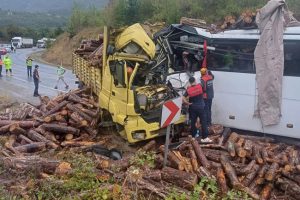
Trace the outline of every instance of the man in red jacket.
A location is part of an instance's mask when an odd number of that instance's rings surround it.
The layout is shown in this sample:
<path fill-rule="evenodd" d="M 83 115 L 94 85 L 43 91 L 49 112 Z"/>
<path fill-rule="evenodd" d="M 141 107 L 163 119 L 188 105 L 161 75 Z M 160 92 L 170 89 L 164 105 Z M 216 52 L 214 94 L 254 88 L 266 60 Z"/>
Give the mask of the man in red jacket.
<path fill-rule="evenodd" d="M 204 94 L 203 95 L 205 105 L 205 109 L 204 107 L 206 113 L 207 123 L 208 126 L 211 126 L 211 114 L 212 100 L 214 97 L 214 93 L 213 84 L 214 76 L 211 72 L 206 69 L 208 68 L 201 68 L 200 73 L 201 71 L 201 85 L 203 86 L 203 90 Z"/>

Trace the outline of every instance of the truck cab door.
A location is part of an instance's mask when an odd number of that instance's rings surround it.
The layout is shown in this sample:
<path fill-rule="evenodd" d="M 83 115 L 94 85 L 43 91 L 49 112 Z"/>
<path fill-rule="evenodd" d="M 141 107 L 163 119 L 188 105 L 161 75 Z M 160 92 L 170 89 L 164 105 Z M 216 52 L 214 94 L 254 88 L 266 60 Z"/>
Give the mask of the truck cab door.
<path fill-rule="evenodd" d="M 119 60 L 113 60 L 109 62 L 109 67 L 112 75 L 111 84 L 111 88 L 109 106 L 109 111 L 111 114 L 115 122 L 120 123 L 118 124 L 123 124 L 127 114 L 127 109 L 128 97 L 127 90 L 128 83 L 126 65 L 125 61 Z"/>

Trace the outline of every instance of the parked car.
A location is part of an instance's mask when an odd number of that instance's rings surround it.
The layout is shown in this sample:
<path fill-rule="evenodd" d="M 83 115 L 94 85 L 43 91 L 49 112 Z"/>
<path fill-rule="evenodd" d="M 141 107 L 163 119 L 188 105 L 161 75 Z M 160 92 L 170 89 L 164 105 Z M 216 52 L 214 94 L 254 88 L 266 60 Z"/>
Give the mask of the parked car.
<path fill-rule="evenodd" d="M 6 55 L 7 53 L 7 52 L 6 48 L 0 48 L 0 55 L 3 56 L 1 55 Z"/>

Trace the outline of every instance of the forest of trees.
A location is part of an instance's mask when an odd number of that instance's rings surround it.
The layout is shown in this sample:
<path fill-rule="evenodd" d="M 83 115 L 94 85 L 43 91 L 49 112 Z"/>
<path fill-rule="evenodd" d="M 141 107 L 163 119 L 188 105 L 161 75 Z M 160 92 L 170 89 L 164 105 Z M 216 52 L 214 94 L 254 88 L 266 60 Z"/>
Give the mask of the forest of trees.
<path fill-rule="evenodd" d="M 204 19 L 209 23 L 213 23 L 221 21 L 226 15 L 234 15 L 239 16 L 241 12 L 247 9 L 255 10 L 265 5 L 269 0 L 110 0 L 107 6 L 102 9 L 92 8 L 89 10 L 83 10 L 75 4 L 73 8 L 72 13 L 67 26 L 67 30 L 73 35 L 80 30 L 85 27 L 109 25 L 115 27 L 131 24 L 137 22 L 143 22 L 148 21 L 154 23 L 158 21 L 162 21 L 168 23 L 179 23 L 181 16 Z M 295 16 L 299 19 L 300 13 L 300 0 L 286 0 L 290 10 L 294 12 Z"/>

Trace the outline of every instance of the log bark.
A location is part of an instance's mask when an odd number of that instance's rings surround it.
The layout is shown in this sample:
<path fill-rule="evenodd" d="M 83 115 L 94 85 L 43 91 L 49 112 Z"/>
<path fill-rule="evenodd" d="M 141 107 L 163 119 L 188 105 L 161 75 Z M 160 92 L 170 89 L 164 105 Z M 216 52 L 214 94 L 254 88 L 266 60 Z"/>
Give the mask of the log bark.
<path fill-rule="evenodd" d="M 245 140 L 244 146 L 244 150 L 245 149 L 247 153 L 246 155 L 249 159 L 250 158 L 252 154 L 253 144 L 251 140 Z"/>
<path fill-rule="evenodd" d="M 16 155 L 19 155 L 22 154 L 13 147 L 15 142 L 16 142 L 16 136 L 14 135 L 10 135 L 8 141 L 6 141 L 4 145 L 5 147 Z"/>
<path fill-rule="evenodd" d="M 71 94 L 68 98 L 68 100 L 72 102 L 81 104 L 89 108 L 93 108 L 94 106 L 88 102 L 85 101 L 81 98 L 75 94 Z"/>
<path fill-rule="evenodd" d="M 66 101 L 63 101 L 55 106 L 55 107 L 50 110 L 46 113 L 45 113 L 44 117 L 45 117 L 52 114 L 57 112 L 61 110 L 64 106 L 66 106 L 69 102 L 65 100 Z"/>
<path fill-rule="evenodd" d="M 94 119 L 93 118 L 83 112 L 82 112 L 79 110 L 81 109 L 76 106 L 70 103 L 68 105 L 67 103 L 67 108 L 73 112 L 77 112 L 81 117 L 89 122 L 90 122 Z"/>
<path fill-rule="evenodd" d="M 226 143 L 231 133 L 231 129 L 227 127 L 226 127 L 223 132 L 221 137 L 218 143 L 218 145 L 222 146 L 223 145 Z"/>
<path fill-rule="evenodd" d="M 70 116 L 71 119 L 75 121 L 77 126 L 80 127 L 84 127 L 88 126 L 88 122 L 81 117 L 77 112 L 73 112 Z"/>
<path fill-rule="evenodd" d="M 256 163 L 255 159 L 254 161 L 253 159 L 246 167 L 242 168 L 241 168 L 238 170 L 236 170 L 238 176 L 239 175 L 245 175 L 249 174 Z"/>
<path fill-rule="evenodd" d="M 199 143 L 194 139 L 195 138 L 189 137 L 189 139 L 192 145 L 196 155 L 198 159 L 198 162 L 202 164 L 202 166 L 208 169 L 210 168 L 210 164 L 209 163 L 200 146 L 199 147 Z"/>
<path fill-rule="evenodd" d="M 193 172 L 194 170 L 195 172 L 199 170 L 199 167 L 196 155 L 194 150 L 192 146 L 188 146 L 190 158 L 191 158 L 191 163 L 193 168 Z"/>
<path fill-rule="evenodd" d="M 251 173 L 250 173 L 247 175 L 246 176 L 242 182 L 243 185 L 245 186 L 249 186 L 250 184 L 254 179 L 259 170 L 259 166 L 258 165 L 254 165 L 252 170 Z"/>
<path fill-rule="evenodd" d="M 231 165 L 229 160 L 227 156 L 223 155 L 222 154 L 220 160 L 226 175 L 229 179 L 231 184 L 233 187 L 233 188 L 237 188 L 241 186 L 241 184 L 238 179 L 236 173 L 234 169 Z"/>
<path fill-rule="evenodd" d="M 8 132 L 10 127 L 10 124 L 3 126 L 0 128 L 0 134 L 4 134 Z"/>
<path fill-rule="evenodd" d="M 280 188 L 281 190 L 285 192 L 286 195 L 289 195 L 297 199 L 299 198 L 300 194 L 300 186 L 294 182 L 286 178 L 278 178 L 276 182 L 276 186 Z"/>
<path fill-rule="evenodd" d="M 269 181 L 273 181 L 275 178 L 278 172 L 279 168 L 279 164 L 277 163 L 273 163 L 270 167 L 268 171 L 267 171 L 265 175 L 265 179 Z"/>
<path fill-rule="evenodd" d="M 19 135 L 18 138 L 25 141 L 25 142 L 30 143 L 28 144 L 34 143 L 34 142 L 25 136 L 23 135 Z"/>
<path fill-rule="evenodd" d="M 10 126 L 9 131 L 13 134 L 18 135 L 22 135 L 20 134 L 26 135 L 27 131 L 20 127 L 19 126 L 18 124 L 14 124 Z"/>
<path fill-rule="evenodd" d="M 166 167 L 162 169 L 162 174 L 161 172 L 162 178 L 162 180 L 166 181 L 182 188 L 187 189 L 192 191 L 197 183 L 198 183 L 198 179 L 197 175 L 174 169 L 169 167 Z"/>
<path fill-rule="evenodd" d="M 151 150 L 155 147 L 156 143 L 156 141 L 155 140 L 151 140 L 151 141 L 146 144 L 146 145 L 139 149 L 139 151 L 142 151 L 147 152 Z"/>
<path fill-rule="evenodd" d="M 96 144 L 95 142 L 83 141 L 65 141 L 61 143 L 61 146 L 66 147 L 77 147 L 86 146 L 90 146 Z"/>
<path fill-rule="evenodd" d="M 172 167 L 174 167 L 174 168 L 179 170 L 182 171 L 184 170 L 184 165 L 183 161 L 180 161 L 176 155 L 171 151 L 170 150 L 167 156 L 167 157 L 170 162 Z M 164 145 L 161 145 L 159 148 L 161 152 L 164 152 Z"/>
<path fill-rule="evenodd" d="M 231 157 L 235 157 L 236 156 L 236 152 L 235 147 L 233 142 L 229 141 L 227 143 L 227 148 L 229 153 Z"/>
<path fill-rule="evenodd" d="M 261 150 L 259 146 L 255 145 L 253 148 L 253 155 L 255 159 L 258 164 L 263 164 L 264 162 L 261 156 Z"/>
<path fill-rule="evenodd" d="M 248 152 L 244 149 L 238 144 L 234 144 L 234 148 L 236 152 L 236 155 L 241 158 L 245 158 L 247 153 Z"/>
<path fill-rule="evenodd" d="M 59 161 L 55 160 L 51 160 L 43 158 L 36 156 L 28 156 L 26 157 L 10 157 L 8 158 L 0 157 L 0 163 L 6 168 L 11 168 L 19 170 L 32 170 L 36 172 L 41 171 L 49 174 L 53 174 L 54 173 L 56 168 L 60 163 Z"/>
<path fill-rule="evenodd" d="M 222 169 L 223 168 L 218 168 L 217 173 L 217 180 L 219 185 L 221 189 L 221 193 L 224 194 L 226 194 L 228 191 L 228 187 L 226 183 L 226 180 L 224 172 Z"/>
<path fill-rule="evenodd" d="M 20 146 L 14 148 L 19 152 L 24 153 L 32 153 L 44 150 L 46 146 L 47 145 L 43 142 L 35 142 L 37 143 L 33 143 Z"/>
<path fill-rule="evenodd" d="M 0 127 L 7 126 L 5 125 L 18 124 L 19 126 L 20 127 L 26 129 L 35 127 L 39 125 L 40 124 L 39 122 L 31 121 L 23 121 L 7 120 L 0 120 Z"/>
<path fill-rule="evenodd" d="M 52 131 L 56 133 L 68 134 L 69 133 L 76 135 L 79 135 L 80 131 L 80 130 L 75 128 L 62 125 L 56 124 L 45 124 L 44 123 L 43 128 L 48 131 Z"/>
<path fill-rule="evenodd" d="M 151 170 L 149 171 L 145 173 L 144 172 L 143 178 L 147 180 L 150 180 L 148 179 L 159 182 L 162 180 L 161 171 L 162 170 Z"/>
<path fill-rule="evenodd" d="M 263 165 L 258 172 L 256 178 L 252 182 L 249 187 L 251 189 L 255 191 L 256 191 L 256 189 L 258 185 L 262 185 L 265 181 L 265 177 L 264 179 L 265 173 L 266 173 L 268 169 L 268 165 Z"/>
<path fill-rule="evenodd" d="M 37 132 L 33 130 L 29 130 L 31 131 L 27 132 L 27 134 L 26 134 L 31 140 L 41 142 L 45 142 L 47 145 L 48 146 L 52 148 L 56 148 L 59 146 L 57 145 L 51 141 L 50 141 L 43 136 L 41 135 Z"/>

